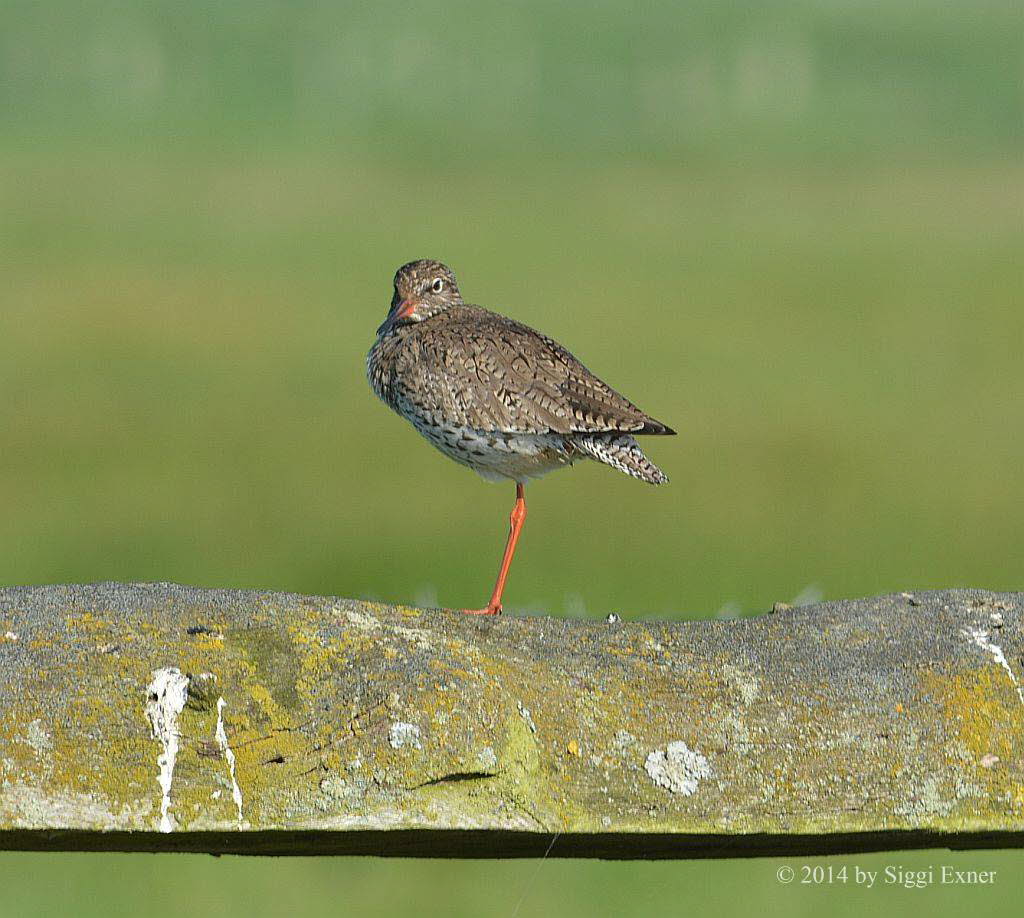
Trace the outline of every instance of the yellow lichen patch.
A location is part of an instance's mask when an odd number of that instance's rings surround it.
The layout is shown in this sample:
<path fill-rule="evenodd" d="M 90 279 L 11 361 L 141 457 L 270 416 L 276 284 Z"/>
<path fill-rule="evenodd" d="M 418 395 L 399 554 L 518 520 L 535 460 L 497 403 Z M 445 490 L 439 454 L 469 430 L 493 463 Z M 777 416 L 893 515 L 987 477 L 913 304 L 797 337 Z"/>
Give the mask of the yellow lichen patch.
<path fill-rule="evenodd" d="M 255 824 L 259 821 L 276 822 L 280 815 L 266 809 L 275 802 L 274 791 L 299 787 L 298 777 L 316 767 L 318 762 L 317 746 L 321 744 L 302 730 L 291 712 L 279 705 L 266 687 L 250 678 L 243 677 L 240 687 L 249 701 L 228 709 L 230 717 L 228 739 L 236 760 L 238 782 L 251 801 L 260 803 L 259 812 L 247 812 L 246 817 Z"/>
<path fill-rule="evenodd" d="M 240 648 L 255 669 L 258 680 L 267 688 L 277 704 L 290 710 L 297 710 L 302 705 L 296 689 L 298 670 L 297 654 L 289 638 L 270 627 L 259 626 L 242 630 L 231 630 L 225 636 L 226 643 Z"/>
<path fill-rule="evenodd" d="M 128 682 L 123 671 L 114 678 L 103 672 L 89 676 L 73 664 L 61 674 L 76 689 L 40 708 L 38 699 L 46 697 L 47 680 L 26 683 L 22 697 L 7 711 L 9 716 L 0 723 L 0 745 L 3 749 L 5 780 L 28 782 L 38 794 L 52 801 L 89 799 L 88 816 L 98 828 L 126 827 L 145 828 L 149 825 L 132 822 L 132 814 L 149 813 L 157 788 L 153 777 L 158 749 L 152 748 L 146 723 L 136 721 L 120 686 Z M 32 810 L 22 808 L 21 816 L 30 820 Z M 139 694 L 139 711 L 145 697 Z"/>
<path fill-rule="evenodd" d="M 196 651 L 211 653 L 216 653 L 224 649 L 224 636 L 222 632 L 217 631 L 210 633 L 203 633 L 195 636 L 192 643 Z"/>
<path fill-rule="evenodd" d="M 333 669 L 342 667 L 350 655 L 336 642 L 322 646 L 318 641 L 293 638 L 301 649 L 297 651 L 299 659 L 298 675 L 296 679 L 296 689 L 301 698 L 307 703 L 311 701 L 317 689 Z"/>
<path fill-rule="evenodd" d="M 65 618 L 66 625 L 69 630 L 97 631 L 110 628 L 111 624 L 107 621 L 98 617 L 90 612 L 85 612 L 78 615 L 70 615 Z"/>
<path fill-rule="evenodd" d="M 921 678 L 922 689 L 942 706 L 944 723 L 969 752 L 973 762 L 981 768 L 982 759 L 987 755 L 994 755 L 1004 762 L 1017 760 L 1024 743 L 1024 708 L 1003 671 L 995 666 L 984 666 L 977 669 L 964 671 L 954 675 L 929 671 Z"/>
<path fill-rule="evenodd" d="M 505 719 L 506 734 L 504 743 L 498 753 L 498 779 L 502 796 L 541 827 L 548 827 L 555 824 L 561 826 L 562 820 L 556 817 L 558 809 L 552 794 L 548 777 L 544 767 L 540 748 L 536 737 L 518 712 Z"/>

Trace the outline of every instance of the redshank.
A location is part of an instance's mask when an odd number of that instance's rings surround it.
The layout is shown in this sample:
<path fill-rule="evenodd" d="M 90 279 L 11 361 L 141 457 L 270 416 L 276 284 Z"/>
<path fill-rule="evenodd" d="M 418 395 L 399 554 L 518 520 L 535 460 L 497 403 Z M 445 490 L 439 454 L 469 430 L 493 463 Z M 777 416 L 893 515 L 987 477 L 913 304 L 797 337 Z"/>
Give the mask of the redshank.
<path fill-rule="evenodd" d="M 634 436 L 642 434 L 670 435 L 676 432 L 648 415 L 596 377 L 560 344 L 524 324 L 463 301 L 452 270 L 436 260 L 419 260 L 403 265 L 395 274 L 391 308 L 367 357 L 367 375 L 374 392 L 444 454 L 491 480 L 511 479 L 516 485 L 516 501 L 510 517 L 510 529 L 494 590 L 486 607 L 466 613 L 500 615 L 504 585 L 526 515 L 524 482 L 584 458 L 595 459 L 637 479 L 659 486 L 668 478 L 644 455 Z"/>

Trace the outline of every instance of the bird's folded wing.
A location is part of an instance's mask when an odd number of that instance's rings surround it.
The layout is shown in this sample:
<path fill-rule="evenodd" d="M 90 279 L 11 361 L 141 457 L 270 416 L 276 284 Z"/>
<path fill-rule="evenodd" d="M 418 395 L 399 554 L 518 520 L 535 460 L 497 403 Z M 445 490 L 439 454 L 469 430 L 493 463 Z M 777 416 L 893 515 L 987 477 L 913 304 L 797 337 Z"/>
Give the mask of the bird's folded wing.
<path fill-rule="evenodd" d="M 442 338 L 433 338 L 420 355 L 421 365 L 439 383 L 433 388 L 434 409 L 452 421 L 469 427 L 515 434 L 626 432 L 633 433 L 669 433 L 669 429 L 653 419 L 591 373 L 571 353 L 555 341 L 518 322 L 480 310 L 459 330 L 453 324 Z"/>

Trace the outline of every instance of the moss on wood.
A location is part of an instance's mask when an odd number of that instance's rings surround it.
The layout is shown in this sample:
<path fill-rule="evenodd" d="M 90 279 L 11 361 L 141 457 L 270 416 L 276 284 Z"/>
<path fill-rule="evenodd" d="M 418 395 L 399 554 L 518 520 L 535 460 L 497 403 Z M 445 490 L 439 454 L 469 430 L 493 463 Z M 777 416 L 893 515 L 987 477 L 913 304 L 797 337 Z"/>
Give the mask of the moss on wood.
<path fill-rule="evenodd" d="M 0 590 L 0 847 L 113 847 L 154 850 L 325 851 L 486 855 L 541 851 L 555 834 L 564 840 L 556 853 L 649 856 L 773 853 L 796 850 L 813 838 L 822 851 L 938 844 L 1017 844 L 1024 829 L 1024 715 L 1020 596 L 967 591 L 892 596 L 794 609 L 738 622 L 620 623 L 505 617 L 493 619 L 328 598 L 140 584 Z M 179 739 L 167 801 L 174 839 L 161 832 L 160 756 L 168 753 L 145 714 L 153 672 L 175 667 L 189 677 L 189 700 L 175 721 Z"/>

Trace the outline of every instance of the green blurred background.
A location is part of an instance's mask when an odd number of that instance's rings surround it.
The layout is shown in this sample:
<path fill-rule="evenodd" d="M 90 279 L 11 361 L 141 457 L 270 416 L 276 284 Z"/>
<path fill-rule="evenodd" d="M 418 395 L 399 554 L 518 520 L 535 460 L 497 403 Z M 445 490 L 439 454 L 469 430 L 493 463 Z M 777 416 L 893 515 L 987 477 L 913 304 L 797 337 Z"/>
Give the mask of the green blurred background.
<path fill-rule="evenodd" d="M 513 494 L 444 459 L 370 395 L 363 358 L 388 305 L 393 269 L 413 257 L 439 257 L 454 266 L 467 298 L 515 316 L 563 341 L 590 367 L 681 434 L 646 444 L 673 482 L 656 490 L 589 463 L 531 486 L 530 516 L 505 599 L 511 612 L 677 618 L 758 613 L 775 602 L 952 586 L 1021 589 L 1024 427 L 1024 15 L 1017 0 L 630 3 L 592 2 L 293 4 L 202 0 L 84 3 L 7 0 L 0 15 L 0 582 L 11 584 L 118 579 L 275 589 L 455 606 L 483 603 L 491 585 Z M 865 889 L 780 886 L 774 861 L 644 864 L 439 862 L 8 854 L 0 856 L 1 915 L 373 914 L 513 915 L 590 914 L 860 914 L 870 908 L 914 914 L 1018 913 L 1020 855 L 928 853 L 829 859 L 853 867 L 952 865 L 999 870 L 993 888 Z"/>

